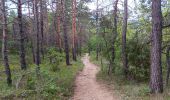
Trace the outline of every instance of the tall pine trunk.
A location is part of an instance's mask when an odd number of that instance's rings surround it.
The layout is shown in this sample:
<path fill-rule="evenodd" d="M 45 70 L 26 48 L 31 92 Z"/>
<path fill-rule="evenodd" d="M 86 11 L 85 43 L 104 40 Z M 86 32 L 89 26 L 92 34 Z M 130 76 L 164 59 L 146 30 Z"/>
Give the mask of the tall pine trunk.
<path fill-rule="evenodd" d="M 70 65 L 69 51 L 68 38 L 67 34 L 67 30 L 66 19 L 67 21 L 66 14 L 65 5 L 66 7 L 65 2 L 65 0 L 61 0 L 62 9 L 63 15 L 62 19 L 63 17 L 63 26 L 64 40 L 65 51 L 66 59 L 66 64 L 69 65 Z"/>
<path fill-rule="evenodd" d="M 40 26 L 41 40 L 41 53 L 44 60 L 44 20 L 43 22 L 44 17 L 43 19 L 44 13 L 43 12 L 44 0 L 40 0 Z"/>
<path fill-rule="evenodd" d="M 61 36 L 60 35 L 61 31 L 60 27 L 62 26 L 60 26 L 61 20 L 60 22 L 61 18 L 61 6 L 60 2 L 61 4 L 60 0 L 57 2 L 56 1 L 57 5 L 56 3 L 57 7 L 57 15 L 58 13 L 57 18 L 57 38 L 56 36 L 57 39 L 56 44 L 57 42 L 57 47 L 59 48 L 60 54 L 62 51 L 62 47 L 61 40 Z"/>
<path fill-rule="evenodd" d="M 20 41 L 20 59 L 21 69 L 24 70 L 26 69 L 26 65 L 25 54 L 25 49 L 24 44 L 25 40 L 24 42 L 25 38 L 23 31 L 22 18 L 22 4 L 21 0 L 18 0 L 18 21 L 19 27 Z"/>
<path fill-rule="evenodd" d="M 127 5 L 128 1 L 126 0 L 124 0 L 124 15 L 123 19 L 122 34 L 122 58 L 124 73 L 125 77 L 129 76 L 128 75 L 128 63 L 127 59 L 126 46 L 126 40 L 127 26 L 128 13 L 128 9 Z"/>
<path fill-rule="evenodd" d="M 36 32 L 36 56 L 35 63 L 38 67 L 39 69 L 40 59 L 40 48 L 39 37 L 40 39 L 39 34 L 39 20 L 38 15 L 39 17 L 38 10 L 38 1 L 36 0 L 34 0 L 34 16 L 35 24 L 36 30 L 35 28 Z"/>
<path fill-rule="evenodd" d="M 161 57 L 161 52 L 162 36 L 162 21 L 161 4 L 161 0 L 152 0 L 152 32 L 151 39 L 152 37 L 151 46 L 151 66 L 150 70 L 151 68 L 150 75 L 150 88 L 152 93 L 162 93 L 163 91 L 163 85 L 162 74 Z"/>
<path fill-rule="evenodd" d="M 11 73 L 8 61 L 8 57 L 7 46 L 7 20 L 6 15 L 7 17 L 6 13 L 5 4 L 5 0 L 3 0 L 1 1 L 2 5 L 2 9 L 3 13 L 2 11 L 3 17 L 2 15 L 3 19 L 3 32 L 2 47 L 2 56 L 4 65 L 7 78 L 7 84 L 10 86 L 12 84 Z"/>
<path fill-rule="evenodd" d="M 75 36 L 76 38 L 75 34 L 76 36 L 76 0 L 72 0 L 72 52 L 73 60 L 76 61 L 77 60 L 76 57 L 76 53 L 77 55 L 76 50 L 76 41 Z"/>

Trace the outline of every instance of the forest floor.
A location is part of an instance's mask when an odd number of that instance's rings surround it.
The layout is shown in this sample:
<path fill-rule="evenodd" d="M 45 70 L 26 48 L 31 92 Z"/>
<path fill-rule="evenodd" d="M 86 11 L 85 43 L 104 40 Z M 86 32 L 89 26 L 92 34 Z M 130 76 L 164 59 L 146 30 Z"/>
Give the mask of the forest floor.
<path fill-rule="evenodd" d="M 88 54 L 86 54 L 86 56 L 82 58 L 83 64 L 84 64 L 84 68 L 83 71 L 82 71 L 77 75 L 75 83 L 75 89 L 74 93 L 73 100 L 117 100 L 121 99 L 112 91 L 109 91 L 109 90 L 104 84 L 97 82 L 96 78 L 96 74 L 99 72 L 100 68 L 100 67 L 97 66 L 89 61 L 90 56 L 89 58 Z"/>

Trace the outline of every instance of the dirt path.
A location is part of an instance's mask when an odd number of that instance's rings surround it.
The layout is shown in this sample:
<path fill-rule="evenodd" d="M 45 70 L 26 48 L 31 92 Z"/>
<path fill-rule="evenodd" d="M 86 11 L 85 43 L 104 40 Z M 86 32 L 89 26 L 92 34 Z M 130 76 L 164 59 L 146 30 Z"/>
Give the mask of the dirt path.
<path fill-rule="evenodd" d="M 82 58 L 82 60 L 85 66 L 84 67 L 83 71 L 79 73 L 79 74 L 76 78 L 76 85 L 74 93 L 73 100 L 119 100 L 119 99 L 113 92 L 113 91 L 111 92 L 107 90 L 105 86 L 101 84 L 96 81 L 96 75 L 99 70 L 99 67 L 98 67 L 90 62 L 89 59 L 89 57 L 87 53 L 86 56 Z"/>

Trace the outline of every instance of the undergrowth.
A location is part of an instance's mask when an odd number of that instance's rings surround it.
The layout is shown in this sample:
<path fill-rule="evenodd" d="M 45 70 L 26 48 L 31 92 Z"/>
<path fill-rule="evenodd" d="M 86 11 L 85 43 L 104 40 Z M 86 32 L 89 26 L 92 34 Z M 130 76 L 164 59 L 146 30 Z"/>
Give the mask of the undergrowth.
<path fill-rule="evenodd" d="M 11 87 L 8 87 L 6 84 L 5 75 L 3 66 L 0 66 L 0 68 L 2 72 L 0 72 L 0 99 L 9 100 L 16 100 L 20 99 L 33 100 L 38 100 L 36 99 L 43 100 L 67 100 L 72 96 L 73 92 L 73 88 L 75 76 L 76 76 L 77 72 L 83 68 L 83 65 L 79 58 L 77 62 L 71 61 L 72 65 L 68 66 L 66 66 L 65 61 L 60 62 L 60 64 L 56 66 L 58 70 L 53 71 L 53 70 L 50 69 L 55 66 L 48 61 L 48 58 L 45 58 L 40 66 L 40 71 L 37 75 L 36 70 L 36 65 L 29 63 L 28 68 L 26 71 L 21 71 L 17 62 L 19 60 L 17 60 L 15 55 L 11 55 L 10 58 L 12 62 L 10 62 L 11 67 L 12 77 L 13 82 Z"/>
<path fill-rule="evenodd" d="M 144 82 L 140 82 L 132 79 L 130 80 L 125 79 L 123 75 L 123 73 L 121 69 L 122 66 L 119 64 L 117 64 L 114 66 L 116 70 L 115 72 L 109 75 L 108 74 L 107 72 L 108 68 L 108 63 L 106 59 L 102 57 L 103 65 L 101 65 L 101 58 L 100 56 L 97 62 L 95 53 L 91 53 L 90 58 L 91 61 L 95 64 L 101 67 L 101 69 L 97 75 L 97 80 L 100 82 L 104 83 L 109 88 L 113 91 L 115 92 L 116 90 L 116 94 L 121 97 L 122 100 L 170 100 L 170 95 L 169 90 L 170 92 L 169 88 L 166 87 L 163 94 L 153 95 L 150 94 L 150 90 L 148 85 L 149 83 L 148 81 Z"/>

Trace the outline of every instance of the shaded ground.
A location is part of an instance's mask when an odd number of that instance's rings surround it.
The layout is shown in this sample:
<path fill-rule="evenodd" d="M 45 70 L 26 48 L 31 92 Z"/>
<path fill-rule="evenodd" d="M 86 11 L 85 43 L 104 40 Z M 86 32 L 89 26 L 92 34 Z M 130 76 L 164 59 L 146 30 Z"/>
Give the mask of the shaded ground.
<path fill-rule="evenodd" d="M 97 82 L 96 79 L 96 74 L 98 73 L 99 69 L 100 68 L 90 62 L 89 59 L 89 57 L 87 53 L 86 56 L 82 58 L 82 60 L 85 66 L 84 67 L 83 71 L 79 73 L 77 77 L 76 78 L 76 84 L 74 93 L 73 100 L 119 100 L 119 98 L 115 95 L 113 91 L 111 92 L 105 87 L 106 86 L 102 84 Z"/>

